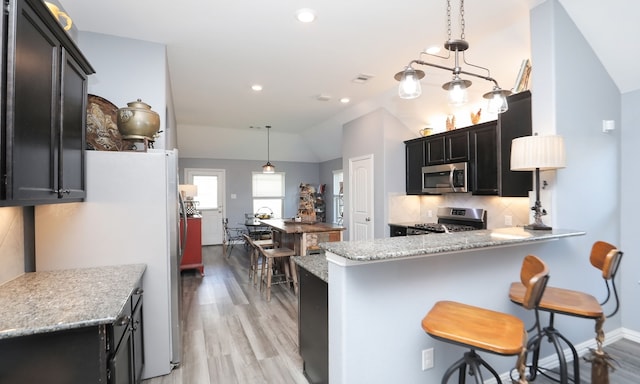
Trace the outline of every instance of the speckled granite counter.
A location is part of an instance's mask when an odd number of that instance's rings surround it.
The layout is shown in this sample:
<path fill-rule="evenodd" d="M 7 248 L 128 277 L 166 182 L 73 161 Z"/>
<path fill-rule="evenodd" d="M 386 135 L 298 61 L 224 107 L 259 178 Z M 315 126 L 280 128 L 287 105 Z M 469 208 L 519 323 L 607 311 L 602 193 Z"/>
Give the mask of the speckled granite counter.
<path fill-rule="evenodd" d="M 307 270 L 311 273 L 324 281 L 328 283 L 328 264 L 325 253 L 315 254 L 304 256 L 295 256 L 294 261 L 301 267 Z"/>
<path fill-rule="evenodd" d="M 584 235 L 585 231 L 560 229 L 555 229 L 548 231 L 540 231 L 526 230 L 521 227 L 511 227 L 488 230 L 482 230 L 444 234 L 434 234 L 376 239 L 367 241 L 352 241 L 325 243 L 320 245 L 325 251 L 330 252 L 345 260 L 345 265 L 356 265 L 361 262 L 384 261 L 389 260 L 431 256 L 439 254 L 471 250 L 490 247 L 497 247 L 552 240 L 567 237 Z M 330 260 L 335 261 L 330 255 Z"/>
<path fill-rule="evenodd" d="M 126 303 L 136 284 L 143 274 L 146 268 L 144 264 L 137 264 L 80 269 L 27 273 L 0 286 L 0 308 L 4 308 L 0 314 L 0 339 L 110 323 L 114 322 Z"/>

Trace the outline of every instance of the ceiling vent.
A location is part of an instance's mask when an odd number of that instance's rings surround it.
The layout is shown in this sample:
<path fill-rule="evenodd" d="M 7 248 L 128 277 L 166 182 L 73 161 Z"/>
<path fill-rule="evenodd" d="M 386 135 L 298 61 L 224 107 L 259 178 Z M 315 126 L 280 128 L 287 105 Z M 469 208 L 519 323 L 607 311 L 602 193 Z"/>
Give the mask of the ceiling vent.
<path fill-rule="evenodd" d="M 316 97 L 316 99 L 319 101 L 328 101 L 332 98 L 329 95 L 321 94 Z"/>
<path fill-rule="evenodd" d="M 370 79 L 374 77 L 373 75 L 365 74 L 361 74 L 363 73 L 359 74 L 351 81 L 358 84 L 363 84 L 367 83 Z"/>

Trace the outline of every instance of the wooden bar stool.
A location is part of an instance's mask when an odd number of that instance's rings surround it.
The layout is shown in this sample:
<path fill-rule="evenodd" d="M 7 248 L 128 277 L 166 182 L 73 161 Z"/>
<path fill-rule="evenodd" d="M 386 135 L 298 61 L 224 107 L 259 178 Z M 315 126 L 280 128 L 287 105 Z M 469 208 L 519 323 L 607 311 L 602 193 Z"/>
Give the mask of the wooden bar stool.
<path fill-rule="evenodd" d="M 263 286 L 266 286 L 266 291 L 267 301 L 270 301 L 271 295 L 271 288 L 272 284 L 293 284 L 296 296 L 298 292 L 298 284 L 297 273 L 294 262 L 291 256 L 295 256 L 295 251 L 288 248 L 278 248 L 266 249 L 256 243 L 256 247 L 263 256 L 263 261 L 261 266 L 260 289 L 262 292 Z M 284 271 L 283 275 L 283 280 L 274 283 L 273 280 L 274 260 L 281 260 Z"/>
<path fill-rule="evenodd" d="M 256 246 L 259 245 L 263 248 L 267 249 L 274 248 L 275 244 L 272 239 L 258 240 L 253 240 L 252 237 L 247 234 L 243 234 L 244 240 L 249 247 L 250 262 L 249 271 L 249 280 L 252 281 L 254 286 L 257 284 L 257 273 L 260 262 L 261 254 Z"/>
<path fill-rule="evenodd" d="M 478 350 L 508 356 L 518 355 L 516 367 L 519 374 L 519 383 L 526 383 L 525 367 L 526 361 L 526 344 L 527 334 L 523 321 L 512 315 L 452 301 L 438 301 L 422 320 L 422 328 L 432 337 L 439 340 L 469 348 L 462 358 L 449 367 L 442 378 L 442 384 L 446 384 L 455 372 L 459 371 L 458 384 L 465 384 L 467 375 L 467 368 L 477 384 L 483 384 L 481 367 L 485 367 L 495 378 L 498 383 L 502 383 L 498 374 L 484 359 L 475 352 Z M 524 306 L 529 309 L 535 309 L 540 300 L 548 279 L 549 272 L 545 263 L 535 256 L 529 255 L 524 258 L 520 275 L 522 283 L 526 290 Z"/>
<path fill-rule="evenodd" d="M 592 247 L 590 257 L 591 264 L 602 271 L 602 276 L 607 289 L 607 298 L 601 303 L 593 296 L 583 292 L 553 287 L 547 287 L 539 305 L 539 309 L 550 313 L 549 324 L 542 329 L 538 329 L 528 342 L 528 349 L 533 351 L 531 366 L 529 372 L 529 380 L 533 381 L 539 373 L 549 376 L 541 370 L 538 364 L 541 342 L 545 338 L 554 346 L 559 362 L 559 378 L 549 377 L 564 384 L 569 382 L 568 369 L 563 349 L 563 344 L 570 348 L 573 356 L 573 369 L 574 373 L 573 382 L 580 383 L 579 360 L 577 352 L 573 344 L 554 327 L 554 315 L 557 313 L 581 318 L 592 319 L 596 321 L 596 335 L 597 349 L 594 354 L 604 356 L 602 349 L 602 344 L 604 340 L 604 332 L 602 326 L 606 318 L 615 315 L 619 308 L 619 300 L 614 279 L 618 269 L 623 253 L 611 244 L 601 241 L 596 241 Z M 515 282 L 510 286 L 509 297 L 512 302 L 522 306 L 525 290 L 522 284 Z M 602 307 L 611 297 L 611 290 L 615 298 L 615 307 L 611 314 L 605 316 Z"/>

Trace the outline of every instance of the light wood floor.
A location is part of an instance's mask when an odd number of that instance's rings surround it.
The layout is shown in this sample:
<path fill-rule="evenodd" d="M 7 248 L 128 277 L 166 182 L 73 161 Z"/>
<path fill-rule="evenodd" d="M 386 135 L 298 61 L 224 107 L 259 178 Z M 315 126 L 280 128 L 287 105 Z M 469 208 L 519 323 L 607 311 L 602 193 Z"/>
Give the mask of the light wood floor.
<path fill-rule="evenodd" d="M 297 308 L 297 297 L 281 285 L 272 287 L 271 301 L 267 302 L 262 292 L 248 282 L 248 256 L 242 247 L 235 246 L 229 259 L 222 256 L 222 246 L 207 246 L 202 248 L 206 274 L 202 279 L 194 271 L 183 271 L 183 357 L 181 366 L 165 376 L 144 380 L 143 384 L 234 384 L 274 383 L 293 384 L 309 384 L 302 373 L 302 361 L 298 353 Z"/>
<path fill-rule="evenodd" d="M 168 375 L 143 381 L 143 384 L 257 384 L 261 383 L 296 384 L 309 384 L 302 374 L 302 362 L 298 354 L 297 313 L 297 299 L 292 292 L 280 286 L 272 287 L 272 301 L 267 303 L 262 294 L 248 282 L 248 257 L 242 247 L 236 247 L 230 259 L 224 257 L 220 246 L 203 247 L 203 257 L 205 265 L 205 275 L 202 279 L 193 271 L 183 271 L 183 364 Z M 615 359 L 615 369 L 610 375 L 610 384 L 640 384 L 640 345 L 625 339 L 604 348 L 606 352 Z M 581 361 L 581 384 L 590 383 L 591 364 Z M 534 382 L 540 384 L 555 383 L 541 375 Z"/>

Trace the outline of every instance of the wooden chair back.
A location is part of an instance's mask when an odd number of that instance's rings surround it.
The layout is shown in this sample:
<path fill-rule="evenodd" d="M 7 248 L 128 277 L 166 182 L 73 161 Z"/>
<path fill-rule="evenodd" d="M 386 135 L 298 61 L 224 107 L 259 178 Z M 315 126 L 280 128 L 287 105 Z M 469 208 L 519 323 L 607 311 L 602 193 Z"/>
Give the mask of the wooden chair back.
<path fill-rule="evenodd" d="M 617 272 L 623 253 L 614 246 L 613 245 L 603 241 L 596 241 L 592 247 L 590 258 L 591 264 L 602 271 L 602 276 L 605 280 L 609 280 L 613 278 Z"/>
<path fill-rule="evenodd" d="M 549 267 L 540 259 L 533 255 L 528 255 L 524 258 L 521 270 L 520 277 L 522 283 L 526 289 L 524 299 L 522 304 L 525 309 L 537 309 L 543 294 L 549 278 Z"/>

